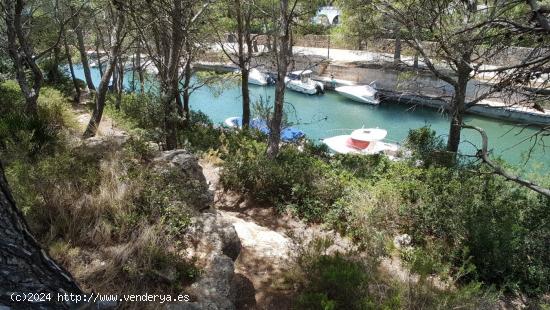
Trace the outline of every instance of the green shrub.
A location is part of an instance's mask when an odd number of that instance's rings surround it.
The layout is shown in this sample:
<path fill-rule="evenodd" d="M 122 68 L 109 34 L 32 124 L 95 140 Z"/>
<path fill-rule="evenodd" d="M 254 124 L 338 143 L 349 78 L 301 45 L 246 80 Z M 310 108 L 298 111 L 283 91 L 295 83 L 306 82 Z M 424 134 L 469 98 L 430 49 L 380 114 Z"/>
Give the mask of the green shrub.
<path fill-rule="evenodd" d="M 342 196 L 347 180 L 347 176 L 332 172 L 327 163 L 306 153 L 298 151 L 295 147 L 291 146 L 282 147 L 280 153 L 273 161 L 266 156 L 266 144 L 246 137 L 228 146 L 230 155 L 225 160 L 221 177 L 222 182 L 226 188 L 249 194 L 253 198 L 258 201 L 270 203 L 281 208 L 290 208 L 300 216 L 310 221 L 320 221 L 333 203 Z"/>
<path fill-rule="evenodd" d="M 435 131 L 428 126 L 410 130 L 405 141 L 405 147 L 412 151 L 412 160 L 420 160 L 425 167 L 435 164 L 441 164 L 444 160 L 442 153 L 443 153 L 445 146 L 443 139 L 437 135 Z"/>
<path fill-rule="evenodd" d="M 361 264 L 352 261 L 337 254 L 334 256 L 321 256 L 308 267 L 307 271 L 309 274 L 308 282 L 303 294 L 298 301 L 298 308 L 305 309 L 360 309 L 361 300 L 366 297 L 365 294 L 367 279 Z M 325 297 L 319 299 L 311 298 L 320 296 Z"/>
<path fill-rule="evenodd" d="M 136 93 L 126 93 L 122 95 L 122 99 L 120 105 L 120 110 L 116 110 L 114 103 L 115 99 L 114 96 L 109 96 L 105 111 L 110 116 L 123 125 L 127 129 L 134 129 L 138 128 L 146 130 L 153 130 L 157 128 L 162 128 L 163 120 L 163 112 L 159 97 L 149 93 L 142 94 Z"/>
<path fill-rule="evenodd" d="M 51 151 L 58 140 L 60 134 L 64 129 L 74 126 L 75 123 L 71 113 L 68 111 L 69 103 L 63 95 L 57 90 L 47 87 L 42 88 L 38 102 L 38 116 L 36 117 L 28 114 L 25 108 L 25 101 L 18 85 L 15 81 L 6 81 L 0 85 L 0 98 L 2 98 L 2 103 L 0 106 L 0 150 L 7 155 L 5 160 L 10 160 L 15 154 L 24 155 L 35 155 L 43 151 Z"/>

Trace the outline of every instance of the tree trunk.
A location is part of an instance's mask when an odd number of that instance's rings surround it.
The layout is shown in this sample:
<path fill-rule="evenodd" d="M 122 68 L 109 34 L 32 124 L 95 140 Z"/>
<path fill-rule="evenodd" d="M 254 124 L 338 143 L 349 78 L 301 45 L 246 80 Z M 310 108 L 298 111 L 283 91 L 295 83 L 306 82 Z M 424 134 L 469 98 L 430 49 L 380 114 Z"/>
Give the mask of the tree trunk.
<path fill-rule="evenodd" d="M 250 109 L 249 83 L 248 82 L 249 72 L 248 68 L 243 69 L 245 70 L 241 69 L 242 78 L 241 79 L 242 103 L 242 127 L 244 128 L 249 128 L 251 114 Z"/>
<path fill-rule="evenodd" d="M 136 56 L 134 53 L 132 56 L 132 62 L 131 79 L 131 84 L 130 88 L 132 93 L 135 93 L 136 89 L 135 79 L 136 67 Z"/>
<path fill-rule="evenodd" d="M 170 47 L 168 53 L 168 63 L 166 71 L 163 78 L 163 89 L 164 121 L 164 127 L 166 138 L 166 149 L 171 150 L 177 148 L 177 110 L 176 97 L 180 95 L 178 89 L 179 83 L 178 68 L 180 59 L 180 55 L 183 41 L 181 28 L 182 28 L 180 17 L 182 6 L 182 0 L 174 0 L 174 8 L 171 14 L 172 23 Z"/>
<path fill-rule="evenodd" d="M 447 146 L 447 150 L 456 154 L 459 148 L 461 132 L 465 110 L 466 91 L 468 79 L 469 79 L 470 70 L 466 68 L 467 69 L 458 69 L 458 75 L 457 84 L 454 90 L 454 95 L 451 103 L 451 107 L 450 111 L 451 115 L 451 121 L 448 140 Z"/>
<path fill-rule="evenodd" d="M 290 16 L 288 16 L 288 0 L 280 0 L 280 19 L 279 32 L 276 36 L 274 45 L 276 49 L 277 67 L 277 76 L 274 111 L 270 124 L 270 132 L 268 142 L 267 154 L 269 158 L 275 158 L 279 151 L 280 135 L 284 104 L 284 98 L 286 86 L 284 79 L 286 75 L 289 62 L 290 29 Z"/>
<path fill-rule="evenodd" d="M 34 238 L 22 214 L 17 208 L 8 186 L 2 165 L 0 162 L 0 264 L 1 268 L 0 277 L 0 308 L 6 307 L 16 309 L 32 309 L 36 308 L 53 309 L 65 309 L 75 305 L 58 299 L 58 295 L 73 294 L 83 294 L 71 275 L 61 266 L 51 259 Z M 26 301 L 13 301 L 14 293 L 23 293 L 44 294 L 37 297 L 49 297 L 52 299 L 39 304 Z"/>
<path fill-rule="evenodd" d="M 118 59 L 115 65 L 115 68 L 112 73 L 112 78 L 111 80 L 112 82 L 110 86 L 111 87 L 111 91 L 115 93 L 116 95 L 118 92 Z"/>
<path fill-rule="evenodd" d="M 100 40 L 102 40 L 102 37 L 101 30 L 98 24 L 97 25 L 97 21 L 95 21 L 96 23 L 96 27 L 97 31 L 95 41 L 95 48 L 97 60 L 98 69 L 101 76 L 103 75 L 103 71 L 101 59 L 100 50 Z"/>
<path fill-rule="evenodd" d="M 99 43 L 100 42 L 96 41 L 95 48 L 97 60 L 97 64 L 99 72 L 102 77 L 103 74 L 103 65 L 101 61 L 101 56 L 99 48 Z"/>
<path fill-rule="evenodd" d="M 77 14 L 73 19 L 73 28 L 75 32 L 77 40 L 78 50 L 79 50 L 86 83 L 89 90 L 95 91 L 95 87 L 92 79 L 86 50 L 85 46 L 82 26 L 79 21 L 79 17 Z M 71 14 L 75 14 L 74 10 L 71 6 Z"/>
<path fill-rule="evenodd" d="M 401 48 L 402 50 L 401 41 L 401 36 L 399 30 L 397 30 L 396 34 L 394 52 L 394 64 L 396 65 L 400 64 L 401 60 Z"/>
<path fill-rule="evenodd" d="M 413 63 L 413 68 L 418 69 L 419 65 L 418 67 L 418 57 L 419 59 L 418 53 L 415 53 Z"/>
<path fill-rule="evenodd" d="M 166 142 L 165 150 L 172 150 L 177 148 L 177 140 L 176 117 L 177 113 L 175 108 L 177 103 L 175 102 L 179 94 L 176 87 L 175 91 L 173 85 L 168 87 L 165 91 L 163 102 L 164 108 L 164 118 L 165 144 Z"/>
<path fill-rule="evenodd" d="M 184 127 L 188 127 L 190 123 L 190 105 L 189 107 L 190 96 L 189 87 L 192 76 L 192 72 L 191 63 L 192 59 L 188 49 L 188 58 L 186 62 L 184 70 L 183 98 L 183 107 Z"/>
<path fill-rule="evenodd" d="M 75 95 L 74 100 L 77 103 L 81 102 L 80 101 L 80 94 L 81 94 L 77 79 L 75 75 L 74 70 L 71 53 L 70 52 L 69 45 L 68 45 L 66 37 L 64 35 L 64 45 L 66 56 L 70 71 L 71 77 L 75 91 Z"/>
<path fill-rule="evenodd" d="M 22 22 L 22 14 L 24 7 L 23 0 L 19 0 L 15 1 L 5 0 L 4 7 L 5 13 L 6 31 L 8 42 L 8 52 L 13 62 L 17 81 L 25 98 L 26 106 L 26 110 L 29 115 L 36 117 L 38 113 L 37 101 L 43 81 L 43 75 L 41 70 L 35 62 L 34 53 L 31 46 L 26 37 Z M 26 66 L 31 69 L 32 87 L 27 79 L 27 75 L 25 71 Z"/>
<path fill-rule="evenodd" d="M 118 60 L 118 66 L 115 68 L 118 68 L 117 79 L 116 78 L 115 82 L 117 85 L 116 97 L 115 104 L 115 108 L 120 111 L 120 106 L 122 99 L 123 86 L 124 74 L 124 65 L 121 57 L 119 55 Z"/>
<path fill-rule="evenodd" d="M 48 81 L 52 84 L 58 84 L 61 78 L 60 71 L 59 72 L 60 57 L 61 51 L 59 47 L 60 46 L 55 46 L 53 50 L 53 65 L 49 68 L 50 70 L 48 73 Z"/>
<path fill-rule="evenodd" d="M 117 18 L 115 30 L 115 42 L 112 46 L 111 55 L 107 69 L 103 75 L 100 83 L 98 89 L 92 116 L 83 135 L 84 138 L 88 138 L 96 135 L 99 124 L 100 124 L 104 108 L 109 81 L 115 69 L 122 44 L 124 38 L 123 34 L 125 19 L 124 13 L 117 9 Z"/>
<path fill-rule="evenodd" d="M 248 63 L 247 59 L 250 59 L 245 54 L 244 48 L 246 31 L 245 26 L 243 20 L 243 14 L 241 6 L 241 0 L 235 0 L 235 17 L 237 24 L 237 33 L 238 55 L 238 64 L 241 71 L 241 79 L 242 101 L 242 128 L 249 128 L 250 118 L 250 101 L 248 85 L 248 78 L 249 72 Z"/>
<path fill-rule="evenodd" d="M 136 62 L 138 73 L 140 84 L 140 93 L 143 94 L 144 92 L 144 75 L 142 66 L 141 61 L 141 41 L 138 40 L 137 43 L 138 44 L 137 49 L 137 57 Z"/>

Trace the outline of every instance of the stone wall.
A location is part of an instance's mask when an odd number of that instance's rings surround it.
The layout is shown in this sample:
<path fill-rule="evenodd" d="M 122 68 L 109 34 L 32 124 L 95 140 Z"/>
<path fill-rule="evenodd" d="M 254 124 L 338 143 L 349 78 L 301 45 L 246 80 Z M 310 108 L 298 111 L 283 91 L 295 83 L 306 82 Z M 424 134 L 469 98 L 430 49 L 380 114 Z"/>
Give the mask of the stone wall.
<path fill-rule="evenodd" d="M 394 54 L 395 39 L 380 39 L 359 40 L 355 38 L 345 37 L 331 36 L 329 41 L 329 35 L 307 35 L 294 38 L 294 45 L 306 47 L 328 48 L 330 43 L 331 48 L 361 50 L 372 52 Z M 494 65 L 508 65 L 519 64 L 523 59 L 527 57 L 533 52 L 533 48 L 519 47 L 508 47 L 498 54 L 493 56 L 488 60 L 487 64 Z M 404 42 L 402 45 L 402 55 L 412 56 L 416 52 Z M 424 42 L 424 45 L 428 51 L 428 54 L 433 55 L 437 46 L 435 42 Z M 535 52 L 541 55 L 545 53 L 549 53 L 550 49 L 542 49 Z"/>

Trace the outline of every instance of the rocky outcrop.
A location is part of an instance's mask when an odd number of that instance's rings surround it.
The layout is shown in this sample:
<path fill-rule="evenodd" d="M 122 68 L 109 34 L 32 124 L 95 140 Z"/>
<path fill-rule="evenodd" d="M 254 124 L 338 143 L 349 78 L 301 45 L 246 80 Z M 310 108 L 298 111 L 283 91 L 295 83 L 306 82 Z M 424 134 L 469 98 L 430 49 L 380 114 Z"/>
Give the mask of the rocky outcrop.
<path fill-rule="evenodd" d="M 192 201 L 193 208 L 198 214 L 191 219 L 191 223 L 184 234 L 183 241 L 187 246 L 187 254 L 189 259 L 194 259 L 202 270 L 200 278 L 186 292 L 193 296 L 193 302 L 172 304 L 166 308 L 175 310 L 190 309 L 198 309 L 227 310 L 236 309 L 235 304 L 237 295 L 234 268 L 234 263 L 241 251 L 241 243 L 234 226 L 216 211 L 210 208 L 212 206 L 214 197 L 212 192 L 210 191 L 201 167 L 196 156 L 182 149 L 163 152 L 153 160 L 158 169 L 175 172 L 181 175 L 181 182 L 186 184 L 185 188 L 191 188 L 193 192 L 189 195 Z"/>
<path fill-rule="evenodd" d="M 214 197 L 212 192 L 210 191 L 201 167 L 198 162 L 198 158 L 194 155 L 183 149 L 179 149 L 175 150 L 165 151 L 154 159 L 154 161 L 158 168 L 167 171 L 175 169 L 180 177 L 182 183 L 182 187 L 191 192 L 187 195 L 194 210 L 201 212 L 208 209 L 212 206 Z"/>
<path fill-rule="evenodd" d="M 239 255 L 241 248 L 241 244 L 238 236 L 232 224 L 227 221 L 216 212 L 204 212 L 200 217 L 195 217 L 186 234 L 186 243 L 192 246 L 188 250 L 190 255 L 204 264 L 204 272 L 200 279 L 192 285 L 191 290 L 192 295 L 196 296 L 198 300 L 196 303 L 202 309 L 235 309 L 236 296 L 234 266 L 234 262 Z M 191 304 L 183 306 L 190 307 L 195 306 Z M 192 308 L 176 308 L 179 309 L 194 309 Z"/>

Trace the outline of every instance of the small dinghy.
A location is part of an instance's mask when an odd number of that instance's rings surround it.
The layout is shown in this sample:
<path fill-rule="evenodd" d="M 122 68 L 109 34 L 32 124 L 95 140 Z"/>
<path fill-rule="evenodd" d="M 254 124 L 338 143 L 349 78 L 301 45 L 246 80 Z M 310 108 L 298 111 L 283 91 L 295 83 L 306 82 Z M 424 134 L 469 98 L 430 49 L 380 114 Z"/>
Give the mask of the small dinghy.
<path fill-rule="evenodd" d="M 357 85 L 355 86 L 346 86 L 336 87 L 335 91 L 344 96 L 348 98 L 359 102 L 371 104 L 376 105 L 380 104 L 379 95 L 375 88 L 370 85 Z"/>
<path fill-rule="evenodd" d="M 312 95 L 317 94 L 324 94 L 324 87 L 322 83 L 311 79 L 312 70 L 298 70 L 290 73 L 285 77 L 285 81 L 287 88 L 292 90 L 306 94 Z"/>
<path fill-rule="evenodd" d="M 399 145 L 392 143 L 384 142 L 383 140 L 387 135 L 387 131 L 379 128 L 362 128 L 353 131 L 350 135 L 341 135 L 327 138 L 321 141 L 328 146 L 333 152 L 341 154 L 349 154 L 347 153 L 369 155 L 380 154 L 384 154 L 393 159 L 397 156 L 400 149 Z"/>
<path fill-rule="evenodd" d="M 281 140 L 285 142 L 293 142 L 299 140 L 305 136 L 304 132 L 298 129 L 292 127 L 288 127 L 281 130 Z M 255 129 L 265 134 L 269 134 L 270 131 L 266 121 L 258 118 L 255 118 L 250 120 L 250 127 Z M 224 123 L 227 126 L 233 128 L 242 128 L 242 117 L 230 117 L 225 120 Z"/>

